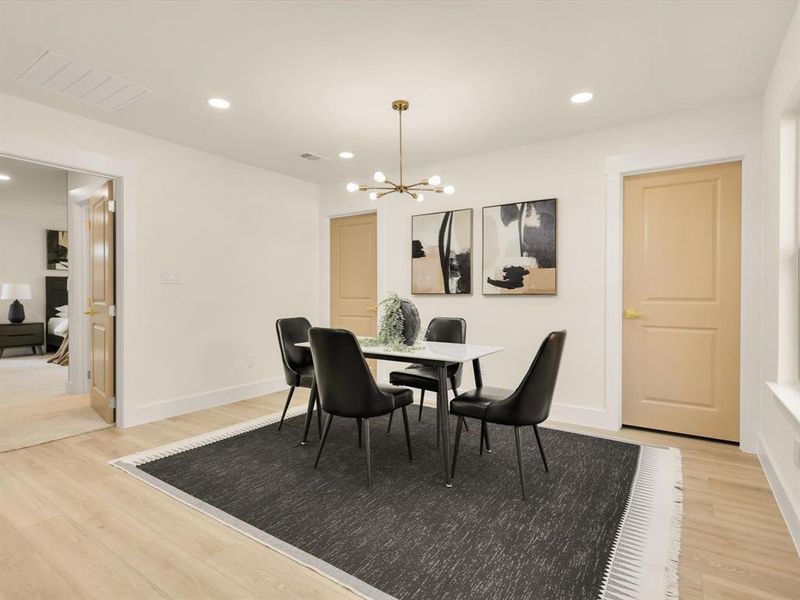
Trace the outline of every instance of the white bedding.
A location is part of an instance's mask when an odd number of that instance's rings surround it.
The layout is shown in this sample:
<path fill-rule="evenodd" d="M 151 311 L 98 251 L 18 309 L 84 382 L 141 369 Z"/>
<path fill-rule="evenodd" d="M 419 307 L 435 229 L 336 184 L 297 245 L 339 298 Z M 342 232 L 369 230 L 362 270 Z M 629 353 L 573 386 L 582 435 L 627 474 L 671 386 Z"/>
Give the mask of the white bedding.
<path fill-rule="evenodd" d="M 53 317 L 48 320 L 47 329 L 48 333 L 56 335 L 63 337 L 68 330 L 68 318 L 64 317 Z"/>

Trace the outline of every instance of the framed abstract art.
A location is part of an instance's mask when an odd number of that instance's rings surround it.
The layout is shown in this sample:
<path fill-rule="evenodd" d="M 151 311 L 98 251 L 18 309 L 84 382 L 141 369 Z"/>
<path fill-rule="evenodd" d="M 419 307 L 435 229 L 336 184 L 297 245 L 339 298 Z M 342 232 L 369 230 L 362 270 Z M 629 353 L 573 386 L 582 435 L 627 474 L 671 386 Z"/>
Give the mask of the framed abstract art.
<path fill-rule="evenodd" d="M 483 245 L 482 290 L 485 295 L 555 295 L 557 291 L 557 200 L 553 198 L 526 202 L 483 207 Z"/>
<path fill-rule="evenodd" d="M 471 294 L 472 234 L 472 209 L 457 210 L 412 216 L 412 278 L 412 294 Z"/>

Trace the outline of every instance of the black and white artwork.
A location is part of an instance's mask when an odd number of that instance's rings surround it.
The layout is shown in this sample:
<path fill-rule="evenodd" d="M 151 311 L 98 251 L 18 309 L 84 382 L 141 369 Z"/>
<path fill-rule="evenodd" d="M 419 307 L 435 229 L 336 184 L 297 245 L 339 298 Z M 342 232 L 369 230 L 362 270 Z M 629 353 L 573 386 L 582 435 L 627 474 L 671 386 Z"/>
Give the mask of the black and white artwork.
<path fill-rule="evenodd" d="M 555 295 L 557 290 L 557 243 L 557 225 L 556 198 L 491 206 L 483 208 L 483 258 L 482 289 L 484 294 L 491 295 L 520 294 L 525 295 Z"/>
<path fill-rule="evenodd" d="M 68 270 L 68 232 L 59 230 L 46 230 L 46 244 L 47 266 L 47 270 Z"/>
<path fill-rule="evenodd" d="M 472 208 L 451 211 L 412 216 L 412 294 L 471 294 L 472 222 Z"/>

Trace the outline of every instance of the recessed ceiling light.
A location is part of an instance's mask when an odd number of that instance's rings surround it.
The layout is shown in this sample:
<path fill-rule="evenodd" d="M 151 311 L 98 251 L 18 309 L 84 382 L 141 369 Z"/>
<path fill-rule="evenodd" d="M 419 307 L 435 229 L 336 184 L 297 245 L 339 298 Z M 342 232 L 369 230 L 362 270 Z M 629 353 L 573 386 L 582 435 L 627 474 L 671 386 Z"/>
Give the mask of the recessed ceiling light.
<path fill-rule="evenodd" d="M 12 178 L 8 175 L 4 174 L 0 174 L 0 181 L 8 181 Z"/>
<path fill-rule="evenodd" d="M 211 106 L 218 109 L 226 109 L 230 108 L 231 103 L 227 100 L 222 98 L 209 98 L 207 102 Z"/>
<path fill-rule="evenodd" d="M 347 151 L 343 151 L 338 154 L 338 156 L 342 159 L 351 159 L 355 156 L 352 152 Z"/>
<path fill-rule="evenodd" d="M 570 99 L 572 103 L 576 104 L 580 104 L 588 102 L 593 99 L 593 93 L 584 91 L 585 92 L 580 92 L 572 95 Z"/>

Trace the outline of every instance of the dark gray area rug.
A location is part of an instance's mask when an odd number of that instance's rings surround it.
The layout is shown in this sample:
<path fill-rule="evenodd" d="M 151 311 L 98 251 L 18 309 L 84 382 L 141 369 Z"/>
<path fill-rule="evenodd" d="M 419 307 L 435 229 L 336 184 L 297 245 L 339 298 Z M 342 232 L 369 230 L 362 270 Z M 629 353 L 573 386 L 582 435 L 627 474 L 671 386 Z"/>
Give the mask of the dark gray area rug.
<path fill-rule="evenodd" d="M 301 446 L 303 415 L 288 419 L 279 433 L 271 418 L 118 460 L 113 464 L 329 576 L 365 596 L 407 599 L 576 599 L 641 597 L 643 590 L 656 590 L 654 598 L 677 595 L 677 556 L 680 527 L 680 457 L 675 478 L 673 449 L 657 449 L 548 428 L 540 429 L 551 472 L 545 473 L 532 430 L 523 430 L 528 501 L 521 499 L 512 427 L 490 427 L 493 452 L 479 457 L 479 424 L 463 434 L 454 488 L 444 487 L 440 455 L 435 446 L 435 412 L 426 408 L 422 422 L 410 419 L 414 461 L 408 462 L 400 414 L 388 436 L 385 418 L 371 420 L 373 488 L 366 488 L 365 456 L 357 447 L 357 432 L 354 420 L 335 419 L 318 470 L 312 469 L 318 445 L 315 426 L 308 446 Z M 653 508 L 654 498 L 666 495 L 665 510 Z M 653 555 L 663 563 L 650 572 Z"/>

